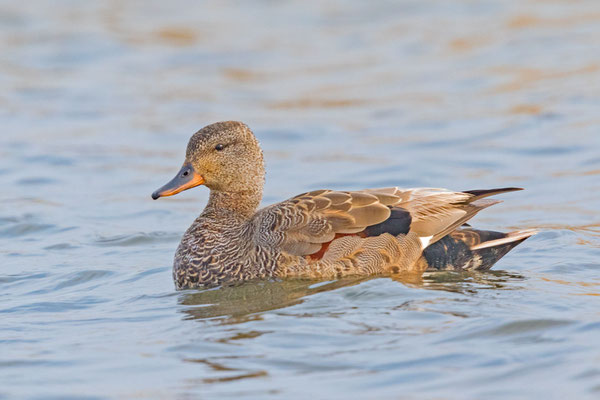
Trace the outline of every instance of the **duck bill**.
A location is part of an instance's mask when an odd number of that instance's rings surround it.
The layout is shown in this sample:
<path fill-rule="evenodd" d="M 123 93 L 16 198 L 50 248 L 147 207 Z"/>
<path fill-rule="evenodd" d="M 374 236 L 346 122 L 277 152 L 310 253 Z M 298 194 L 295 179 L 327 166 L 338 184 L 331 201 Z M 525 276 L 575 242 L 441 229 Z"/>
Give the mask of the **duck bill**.
<path fill-rule="evenodd" d="M 153 193 L 151 197 L 155 200 L 161 197 L 165 197 L 174 195 L 183 191 L 203 184 L 205 181 L 203 177 L 195 171 L 193 167 L 189 164 L 185 164 L 173 179 Z"/>

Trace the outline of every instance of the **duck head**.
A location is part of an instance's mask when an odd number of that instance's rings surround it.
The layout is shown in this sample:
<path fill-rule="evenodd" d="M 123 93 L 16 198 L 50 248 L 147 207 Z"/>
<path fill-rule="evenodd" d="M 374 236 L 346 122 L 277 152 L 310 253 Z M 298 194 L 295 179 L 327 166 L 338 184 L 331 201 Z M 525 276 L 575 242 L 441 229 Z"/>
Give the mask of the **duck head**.
<path fill-rule="evenodd" d="M 239 193 L 252 192 L 262 193 L 262 189 L 264 182 L 264 166 L 262 152 L 258 142 L 250 128 L 241 122 L 231 121 L 213 123 L 203 128 L 194 134 L 190 139 L 187 147 L 185 160 L 181 169 L 173 179 L 152 194 L 153 199 L 174 195 L 182 191 L 201 185 L 205 185 L 213 192 Z"/>

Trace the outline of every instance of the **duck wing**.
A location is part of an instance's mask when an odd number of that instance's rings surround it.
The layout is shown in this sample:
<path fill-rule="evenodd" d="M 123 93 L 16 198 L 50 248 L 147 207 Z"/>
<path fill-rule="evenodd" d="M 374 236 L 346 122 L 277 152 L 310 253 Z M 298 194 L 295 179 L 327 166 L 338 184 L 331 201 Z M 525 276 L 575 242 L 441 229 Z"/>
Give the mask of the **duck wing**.
<path fill-rule="evenodd" d="M 438 240 L 464 223 L 482 209 L 497 203 L 497 201 L 481 199 L 494 194 L 519 189 L 513 188 L 494 189 L 487 191 L 457 192 L 444 189 L 427 188 L 405 189 L 393 187 L 352 191 L 320 190 L 304 193 L 282 202 L 274 204 L 258 211 L 251 222 L 254 228 L 254 239 L 260 246 L 277 247 L 286 252 L 294 255 L 305 256 L 319 252 L 323 246 L 340 236 L 349 235 L 373 236 L 385 233 L 399 234 L 414 231 L 421 239 L 424 248 Z"/>

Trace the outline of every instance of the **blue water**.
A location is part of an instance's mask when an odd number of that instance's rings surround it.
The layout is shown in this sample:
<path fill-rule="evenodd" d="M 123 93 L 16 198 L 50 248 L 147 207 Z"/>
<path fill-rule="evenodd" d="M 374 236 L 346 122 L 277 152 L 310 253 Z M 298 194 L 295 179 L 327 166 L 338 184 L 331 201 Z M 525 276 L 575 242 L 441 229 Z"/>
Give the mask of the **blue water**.
<path fill-rule="evenodd" d="M 0 399 L 368 398 L 445 399 L 594 399 L 600 397 L 600 61 L 600 2 L 515 1 L 289 2 L 172 1 L 84 2 L 0 2 L 0 185 Z M 171 276 L 172 257 L 181 235 L 205 205 L 209 193 L 202 187 L 154 203 L 149 196 L 179 169 L 189 135 L 208 123 L 230 119 L 243 120 L 254 130 L 264 149 L 268 172 L 264 201 L 265 205 L 314 188 L 355 189 L 396 185 L 446 187 L 459 190 L 509 186 L 523 186 L 527 190 L 502 196 L 504 203 L 483 212 L 472 221 L 477 228 L 503 230 L 540 228 L 542 232 L 511 251 L 489 274 L 447 273 L 320 282 L 267 282 L 207 291 L 175 291 Z"/>

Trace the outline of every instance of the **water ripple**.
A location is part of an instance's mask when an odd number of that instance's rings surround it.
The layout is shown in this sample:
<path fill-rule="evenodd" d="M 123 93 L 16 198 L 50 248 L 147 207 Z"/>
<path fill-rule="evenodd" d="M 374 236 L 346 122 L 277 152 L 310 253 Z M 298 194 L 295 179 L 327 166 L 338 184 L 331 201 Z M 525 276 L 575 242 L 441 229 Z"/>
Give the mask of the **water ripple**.
<path fill-rule="evenodd" d="M 54 287 L 50 290 L 53 291 L 81 284 L 95 280 L 108 277 L 114 274 L 114 271 L 100 270 L 87 270 L 67 275 L 65 280 Z"/>
<path fill-rule="evenodd" d="M 26 304 L 2 310 L 0 310 L 0 313 L 10 313 L 31 312 L 54 313 L 63 313 L 71 311 L 87 309 L 94 306 L 94 305 L 106 302 L 108 300 L 101 299 L 94 297 L 84 297 L 72 302 L 45 301 Z"/>
<path fill-rule="evenodd" d="M 537 319 L 528 319 L 512 322 L 504 323 L 492 328 L 488 328 L 464 334 L 463 335 L 446 340 L 453 341 L 458 341 L 478 339 L 483 339 L 495 337 L 506 337 L 519 336 L 548 331 L 554 328 L 559 328 L 574 324 L 576 322 L 569 320 Z"/>
<path fill-rule="evenodd" d="M 0 237 L 18 237 L 50 230 L 56 228 L 56 225 L 50 224 L 36 223 L 17 223 L 13 225 L 0 230 Z"/>
<path fill-rule="evenodd" d="M 25 280 L 43 279 L 51 275 L 49 273 L 43 272 L 44 273 L 25 274 L 21 274 L 4 276 L 0 276 L 0 283 L 8 283 L 17 282 Z"/>
<path fill-rule="evenodd" d="M 139 233 L 123 235 L 109 236 L 107 237 L 101 236 L 94 241 L 94 244 L 98 246 L 106 246 L 110 247 L 114 246 L 119 247 L 136 246 L 157 243 L 169 243 L 180 239 L 181 235 L 180 233 L 161 232 L 155 232 L 147 233 L 139 232 Z"/>

